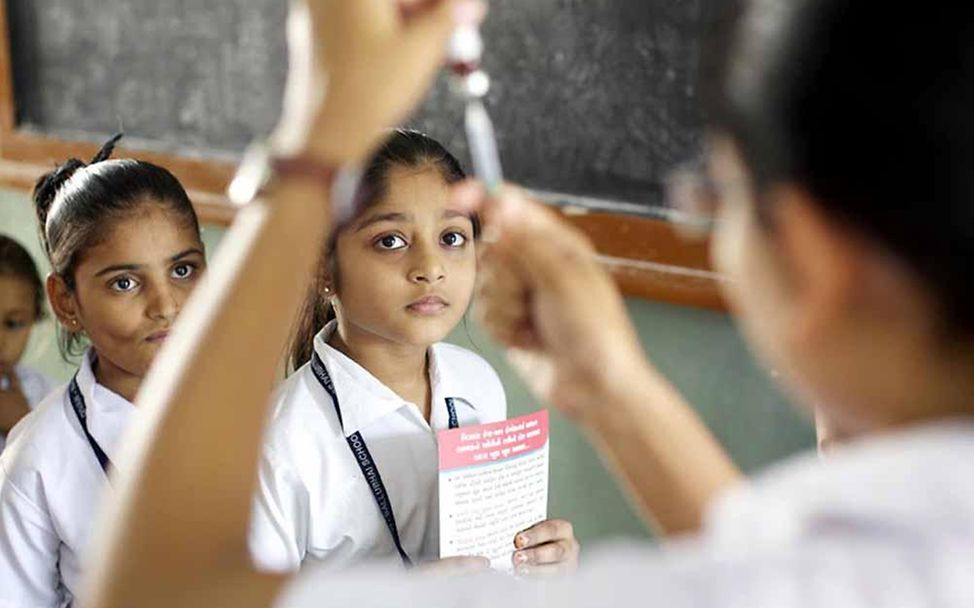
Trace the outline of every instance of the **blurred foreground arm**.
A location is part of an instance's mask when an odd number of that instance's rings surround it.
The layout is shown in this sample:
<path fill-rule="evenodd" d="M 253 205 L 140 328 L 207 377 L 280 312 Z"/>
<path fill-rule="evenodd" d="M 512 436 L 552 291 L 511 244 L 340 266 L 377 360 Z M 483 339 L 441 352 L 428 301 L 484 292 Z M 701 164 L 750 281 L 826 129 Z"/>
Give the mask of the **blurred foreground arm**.
<path fill-rule="evenodd" d="M 281 179 L 266 196 L 241 210 L 204 279 L 177 323 L 177 330 L 156 361 L 136 401 L 143 414 L 128 438 L 115 487 L 117 492 L 83 602 L 87 607 L 203 606 L 268 607 L 284 579 L 255 573 L 249 561 L 246 539 L 263 423 L 276 369 L 296 310 L 332 223 L 327 187 L 312 178 Z M 309 0 L 294 2 L 288 29 L 291 62 L 283 116 L 272 142 L 279 156 L 299 155 L 332 166 L 364 159 L 385 128 L 398 122 L 417 101 L 434 74 L 453 23 L 455 2 L 440 0 L 409 8 L 388 0 Z"/>

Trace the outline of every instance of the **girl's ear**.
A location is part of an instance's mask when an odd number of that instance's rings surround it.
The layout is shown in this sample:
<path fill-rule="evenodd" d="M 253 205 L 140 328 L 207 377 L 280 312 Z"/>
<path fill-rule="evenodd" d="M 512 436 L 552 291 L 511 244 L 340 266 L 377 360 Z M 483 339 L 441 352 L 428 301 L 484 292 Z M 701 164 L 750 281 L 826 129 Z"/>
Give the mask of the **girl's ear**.
<path fill-rule="evenodd" d="M 325 270 L 320 277 L 321 290 L 324 296 L 330 298 L 336 294 L 335 283 L 331 272 Z"/>
<path fill-rule="evenodd" d="M 51 308 L 58 321 L 66 331 L 74 333 L 83 330 L 82 321 L 79 316 L 79 309 L 75 295 L 62 277 L 52 273 L 47 276 L 45 287 Z"/>

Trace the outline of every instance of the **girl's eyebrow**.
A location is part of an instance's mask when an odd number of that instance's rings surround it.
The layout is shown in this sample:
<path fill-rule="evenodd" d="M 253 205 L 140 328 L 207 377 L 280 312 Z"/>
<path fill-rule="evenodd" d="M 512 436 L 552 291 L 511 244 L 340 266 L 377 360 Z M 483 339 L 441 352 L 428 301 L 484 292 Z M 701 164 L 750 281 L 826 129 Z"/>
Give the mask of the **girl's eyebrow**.
<path fill-rule="evenodd" d="M 191 248 L 175 255 L 170 258 L 170 262 L 174 262 L 189 256 L 194 255 L 198 255 L 204 257 L 205 255 L 203 251 L 197 248 Z"/>
<path fill-rule="evenodd" d="M 441 219 L 459 218 L 468 219 L 472 219 L 469 213 L 462 212 L 458 210 L 452 209 L 448 209 L 443 212 Z"/>
<path fill-rule="evenodd" d="M 123 271 L 133 271 L 141 268 L 145 265 L 139 264 L 120 264 L 120 265 L 107 266 L 94 275 L 97 277 L 114 272 Z M 191 248 L 175 255 L 169 258 L 169 262 L 175 262 L 192 255 L 204 256 L 204 254 L 199 248 Z"/>
<path fill-rule="evenodd" d="M 385 221 L 396 222 L 405 222 L 411 219 L 411 215 L 398 212 L 391 212 L 387 213 L 381 213 L 370 216 L 360 222 L 355 231 L 357 232 L 362 230 L 373 224 Z"/>
<path fill-rule="evenodd" d="M 94 275 L 97 277 L 114 272 L 121 271 L 129 271 L 136 270 L 142 267 L 142 265 L 136 264 L 124 264 L 120 265 L 114 265 L 106 267 L 101 270 Z"/>

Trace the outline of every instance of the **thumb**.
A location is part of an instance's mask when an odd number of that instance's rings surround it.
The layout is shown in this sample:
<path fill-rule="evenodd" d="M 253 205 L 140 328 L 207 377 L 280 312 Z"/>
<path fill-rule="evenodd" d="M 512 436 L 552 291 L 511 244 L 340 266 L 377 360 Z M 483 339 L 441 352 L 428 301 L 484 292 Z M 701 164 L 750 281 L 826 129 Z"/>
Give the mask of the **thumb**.
<path fill-rule="evenodd" d="M 505 262 L 515 268 L 529 281 L 542 288 L 559 291 L 572 283 L 573 273 L 568 270 L 582 264 L 594 264 L 593 249 L 587 238 L 556 212 L 529 198 L 524 191 L 514 187 L 505 187 L 502 192 L 486 206 L 486 220 L 495 240 L 492 247 L 495 252 L 505 258 Z"/>

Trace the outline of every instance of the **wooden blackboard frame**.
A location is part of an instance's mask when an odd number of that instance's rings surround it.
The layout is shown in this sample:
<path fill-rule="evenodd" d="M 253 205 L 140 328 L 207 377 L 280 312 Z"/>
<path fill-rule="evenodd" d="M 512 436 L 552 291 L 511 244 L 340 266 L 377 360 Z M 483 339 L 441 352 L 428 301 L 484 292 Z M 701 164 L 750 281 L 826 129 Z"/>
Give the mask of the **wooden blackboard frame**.
<path fill-rule="evenodd" d="M 588 213 L 566 216 L 591 238 L 604 264 L 609 268 L 625 295 L 683 305 L 723 310 L 725 306 L 719 292 L 720 277 L 711 269 L 707 253 L 708 242 L 687 243 L 678 236 L 673 224 L 664 220 L 604 213 Z M 0 0 L 0 147 L 0 186 L 29 192 L 40 175 L 54 167 L 57 162 L 70 157 L 88 158 L 96 153 L 98 145 L 48 136 L 18 127 L 9 29 L 6 1 Z M 121 146 L 117 154 L 139 158 L 165 166 L 173 172 L 185 186 L 203 223 L 228 225 L 234 217 L 235 209 L 224 194 L 235 165 L 222 161 L 185 155 L 169 154 Z"/>

